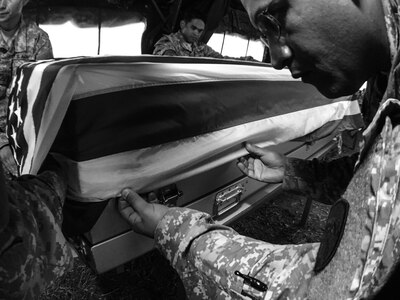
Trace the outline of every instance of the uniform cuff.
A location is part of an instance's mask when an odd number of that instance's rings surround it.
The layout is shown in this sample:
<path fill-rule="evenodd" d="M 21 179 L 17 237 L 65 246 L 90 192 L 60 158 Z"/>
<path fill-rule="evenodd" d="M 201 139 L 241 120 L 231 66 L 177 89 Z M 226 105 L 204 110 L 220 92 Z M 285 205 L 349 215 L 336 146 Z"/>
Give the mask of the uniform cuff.
<path fill-rule="evenodd" d="M 306 163 L 304 160 L 295 158 L 287 158 L 285 165 L 284 177 L 283 180 L 282 187 L 284 190 L 291 191 L 299 193 L 306 193 L 309 188 L 309 184 L 304 178 L 304 168 L 302 168 Z"/>

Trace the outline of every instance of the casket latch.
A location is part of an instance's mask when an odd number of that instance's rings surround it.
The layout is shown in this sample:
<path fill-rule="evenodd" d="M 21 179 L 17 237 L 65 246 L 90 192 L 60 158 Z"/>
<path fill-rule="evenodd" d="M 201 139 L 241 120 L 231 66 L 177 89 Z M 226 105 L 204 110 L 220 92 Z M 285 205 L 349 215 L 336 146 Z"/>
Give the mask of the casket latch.
<path fill-rule="evenodd" d="M 177 204 L 177 200 L 183 195 L 182 191 L 178 190 L 178 188 L 176 184 L 173 184 L 166 186 L 159 189 L 158 193 L 158 197 L 159 203 L 160 203 L 167 206 L 176 206 Z"/>
<path fill-rule="evenodd" d="M 245 189 L 245 183 L 243 182 L 238 182 L 234 184 L 217 193 L 215 199 L 214 203 L 213 214 L 214 216 L 218 216 L 223 214 L 232 208 L 239 204 L 242 195 Z"/>

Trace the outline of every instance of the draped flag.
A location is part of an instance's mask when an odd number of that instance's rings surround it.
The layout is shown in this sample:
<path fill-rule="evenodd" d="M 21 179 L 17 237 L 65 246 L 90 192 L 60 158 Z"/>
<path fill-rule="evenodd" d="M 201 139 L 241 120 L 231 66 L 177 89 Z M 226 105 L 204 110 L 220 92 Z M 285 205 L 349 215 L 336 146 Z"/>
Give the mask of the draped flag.
<path fill-rule="evenodd" d="M 44 61 L 24 64 L 19 70 L 12 86 L 8 116 L 9 124 L 7 131 L 20 174 L 36 174 L 47 154 L 51 152 L 68 171 L 69 197 L 78 201 L 91 202 L 105 200 L 116 196 L 122 188 L 129 186 L 141 191 L 153 189 L 204 171 L 237 158 L 245 154 L 241 142 L 250 140 L 262 146 L 274 145 L 311 134 L 317 139 L 336 131 L 359 128 L 362 124 L 358 103 L 345 98 L 330 100 L 324 97 L 313 87 L 292 78 L 288 70 L 276 71 L 266 64 L 204 58 L 138 56 L 134 57 L 85 57 Z"/>

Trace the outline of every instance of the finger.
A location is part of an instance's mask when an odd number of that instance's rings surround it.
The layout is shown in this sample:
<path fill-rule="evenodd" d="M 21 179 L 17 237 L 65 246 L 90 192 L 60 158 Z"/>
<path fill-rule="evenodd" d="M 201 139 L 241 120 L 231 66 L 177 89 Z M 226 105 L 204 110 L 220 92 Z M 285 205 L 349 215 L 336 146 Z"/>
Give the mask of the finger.
<path fill-rule="evenodd" d="M 237 165 L 237 166 L 240 170 L 240 171 L 246 175 L 248 175 L 248 170 L 247 166 L 243 163 L 242 162 L 238 162 Z"/>
<path fill-rule="evenodd" d="M 263 163 L 269 167 L 274 168 L 282 168 L 285 162 L 285 156 L 277 152 L 267 150 L 264 155 L 260 158 Z"/>
<path fill-rule="evenodd" d="M 118 209 L 120 213 L 121 213 L 124 218 L 129 218 L 129 214 L 130 216 L 134 210 L 130 204 L 124 199 L 121 196 L 118 200 Z"/>
<path fill-rule="evenodd" d="M 149 204 L 138 194 L 132 190 L 130 189 L 124 189 L 122 192 L 122 198 L 129 203 L 129 204 L 133 209 L 134 210 L 140 214 L 144 211 Z"/>
<path fill-rule="evenodd" d="M 136 228 L 140 227 L 141 222 L 142 224 L 142 218 L 122 196 L 118 200 L 118 208 L 121 215 L 134 229 L 136 232 Z"/>
<path fill-rule="evenodd" d="M 133 209 L 130 205 L 124 198 L 120 197 L 119 197 L 117 202 L 118 206 L 118 210 L 121 211 L 124 209 L 128 208 L 132 208 Z"/>
<path fill-rule="evenodd" d="M 128 193 L 127 189 L 123 191 L 126 193 L 121 193 L 121 195 L 118 199 L 117 203 L 118 205 L 118 209 L 123 216 L 127 218 L 132 213 L 130 212 L 134 212 L 134 210 L 130 203 L 127 201 L 126 197 L 129 192 Z"/>
<path fill-rule="evenodd" d="M 253 144 L 246 142 L 245 145 L 246 150 L 250 153 L 258 156 L 262 156 L 269 152 L 270 151 L 268 151 Z"/>
<path fill-rule="evenodd" d="M 247 157 L 240 157 L 238 160 L 239 162 L 243 164 L 247 169 L 248 166 L 248 161 Z"/>
<path fill-rule="evenodd" d="M 250 177 L 254 177 L 254 165 L 255 159 L 250 157 L 248 160 L 248 164 L 247 168 L 248 172 L 247 175 Z"/>

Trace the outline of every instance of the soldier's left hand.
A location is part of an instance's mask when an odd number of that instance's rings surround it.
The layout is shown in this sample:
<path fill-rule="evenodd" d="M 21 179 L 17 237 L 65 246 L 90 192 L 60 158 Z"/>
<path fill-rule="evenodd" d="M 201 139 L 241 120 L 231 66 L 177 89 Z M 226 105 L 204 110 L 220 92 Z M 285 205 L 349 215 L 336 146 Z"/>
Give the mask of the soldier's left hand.
<path fill-rule="evenodd" d="M 277 152 L 267 149 L 261 148 L 255 145 L 250 143 L 246 143 L 245 146 L 246 150 L 249 152 L 250 156 L 240 158 L 237 164 L 238 168 L 246 175 L 251 178 L 262 182 L 271 183 L 278 183 L 283 181 L 284 174 L 285 156 Z"/>

